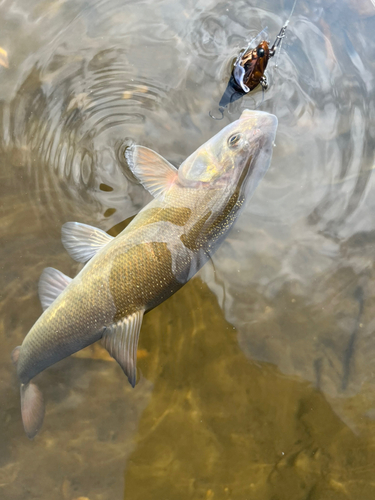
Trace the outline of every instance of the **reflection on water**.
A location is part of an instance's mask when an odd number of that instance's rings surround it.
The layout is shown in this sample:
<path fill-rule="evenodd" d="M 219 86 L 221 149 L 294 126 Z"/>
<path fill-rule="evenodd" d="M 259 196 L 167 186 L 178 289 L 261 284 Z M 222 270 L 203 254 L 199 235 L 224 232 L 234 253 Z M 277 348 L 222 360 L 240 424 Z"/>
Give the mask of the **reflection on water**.
<path fill-rule="evenodd" d="M 83 0 L 74 1 L 6 0 L 0 3 L 0 47 L 7 51 L 9 67 L 0 66 L 0 193 L 1 197 L 0 378 L 0 497 L 13 500 L 28 498 L 98 499 L 115 498 L 321 499 L 374 498 L 373 455 L 375 432 L 374 238 L 375 52 L 375 9 L 370 1 L 298 1 L 276 70 L 270 62 L 270 87 L 263 100 L 259 92 L 236 103 L 221 123 L 210 119 L 207 112 L 216 107 L 228 80 L 228 63 L 248 37 L 268 26 L 270 33 L 278 32 L 294 2 L 155 1 Z M 119 368 L 96 346 L 50 368 L 38 380 L 48 405 L 43 431 L 33 443 L 26 440 L 22 428 L 19 405 L 19 386 L 9 357 L 41 312 L 37 296 L 37 280 L 45 266 L 53 266 L 72 276 L 80 269 L 65 253 L 60 242 L 60 226 L 68 220 L 77 220 L 117 232 L 124 221 L 151 199 L 129 174 L 122 153 L 127 144 L 140 143 L 156 150 L 176 165 L 248 106 L 257 106 L 278 116 L 279 126 L 272 167 L 226 242 L 198 278 L 144 318 L 139 351 L 140 382 L 132 391 Z"/>

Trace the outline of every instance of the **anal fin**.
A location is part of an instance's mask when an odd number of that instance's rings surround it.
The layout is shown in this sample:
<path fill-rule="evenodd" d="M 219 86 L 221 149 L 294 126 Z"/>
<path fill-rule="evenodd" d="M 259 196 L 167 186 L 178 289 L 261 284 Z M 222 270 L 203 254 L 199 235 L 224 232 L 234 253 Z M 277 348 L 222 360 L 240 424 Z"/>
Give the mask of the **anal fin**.
<path fill-rule="evenodd" d="M 136 380 L 136 371 L 137 349 L 140 330 L 144 313 L 144 309 L 134 313 L 126 318 L 107 328 L 104 333 L 102 338 L 104 347 L 108 350 L 109 353 L 119 364 L 128 378 L 130 384 L 134 387 Z"/>
<path fill-rule="evenodd" d="M 43 271 L 40 278 L 38 286 L 39 292 L 39 296 L 42 306 L 43 310 L 46 310 L 53 302 L 65 289 L 72 280 L 72 279 L 61 272 L 51 267 L 46 267 Z"/>

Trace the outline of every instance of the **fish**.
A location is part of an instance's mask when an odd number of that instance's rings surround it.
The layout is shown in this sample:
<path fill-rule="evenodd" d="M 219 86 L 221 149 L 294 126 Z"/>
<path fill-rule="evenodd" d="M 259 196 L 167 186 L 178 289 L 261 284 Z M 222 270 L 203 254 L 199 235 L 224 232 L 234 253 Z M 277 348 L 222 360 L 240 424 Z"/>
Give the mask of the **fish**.
<path fill-rule="evenodd" d="M 27 436 L 32 440 L 41 428 L 44 416 L 44 400 L 41 392 L 32 378 L 50 366 L 101 339 L 109 354 L 117 361 L 133 388 L 136 382 L 137 345 L 144 314 L 156 307 L 185 285 L 212 256 L 227 235 L 245 204 L 251 196 L 269 167 L 278 122 L 276 116 L 265 112 L 245 110 L 237 120 L 228 125 L 194 152 L 177 168 L 151 149 L 138 145 L 128 147 L 124 153 L 130 169 L 139 182 L 152 194 L 153 200 L 145 206 L 119 235 L 112 237 L 102 230 L 79 222 L 67 222 L 62 227 L 62 243 L 72 259 L 86 264 L 74 279 L 49 266 L 44 270 L 39 281 L 39 296 L 44 311 L 19 346 L 14 349 L 12 356 L 20 382 L 22 422 Z"/>

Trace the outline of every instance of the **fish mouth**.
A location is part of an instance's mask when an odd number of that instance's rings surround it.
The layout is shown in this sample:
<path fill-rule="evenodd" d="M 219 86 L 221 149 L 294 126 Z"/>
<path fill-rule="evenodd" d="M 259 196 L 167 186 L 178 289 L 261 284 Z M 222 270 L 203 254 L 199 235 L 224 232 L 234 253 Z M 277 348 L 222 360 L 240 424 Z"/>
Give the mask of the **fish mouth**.
<path fill-rule="evenodd" d="M 238 121 L 242 124 L 248 123 L 252 128 L 256 128 L 261 130 L 262 134 L 272 135 L 274 138 L 278 124 L 278 120 L 276 116 L 267 112 L 262 111 L 258 111 L 246 109 L 242 113 Z"/>

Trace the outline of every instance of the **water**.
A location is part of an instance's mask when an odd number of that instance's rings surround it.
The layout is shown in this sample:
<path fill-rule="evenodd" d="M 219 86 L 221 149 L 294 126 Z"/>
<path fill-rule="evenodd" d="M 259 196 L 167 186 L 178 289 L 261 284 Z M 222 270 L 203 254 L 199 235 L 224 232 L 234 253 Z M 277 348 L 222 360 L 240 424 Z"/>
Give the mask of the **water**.
<path fill-rule="evenodd" d="M 287 17 L 292 1 L 162 1 L 4 0 L 0 2 L 0 46 L 8 52 L 9 68 L 0 67 L 0 228 L 0 331 L 2 348 L 0 352 L 0 497 L 6 499 L 167 499 L 305 500 L 375 498 L 375 324 L 372 312 L 375 299 L 374 143 L 375 8 L 370 0 L 298 1 L 276 69 L 270 69 L 270 91 L 240 100 L 220 123 L 209 118 L 208 111 L 216 109 L 228 77 L 228 63 L 248 37 L 267 26 L 272 41 Z M 226 124 L 238 117 L 242 108 L 258 106 L 279 116 L 279 126 L 272 166 L 227 241 L 199 275 L 172 298 L 145 316 L 139 347 L 139 383 L 133 391 L 117 365 L 96 345 L 48 369 L 37 379 L 47 403 L 43 432 L 31 443 L 24 435 L 20 415 L 18 382 L 9 356 L 41 313 L 36 284 L 44 267 L 53 266 L 72 276 L 80 269 L 66 254 L 60 242 L 60 225 L 69 220 L 77 220 L 118 233 L 131 215 L 151 199 L 129 174 L 121 153 L 128 144 L 139 143 L 154 149 L 176 165 Z"/>

